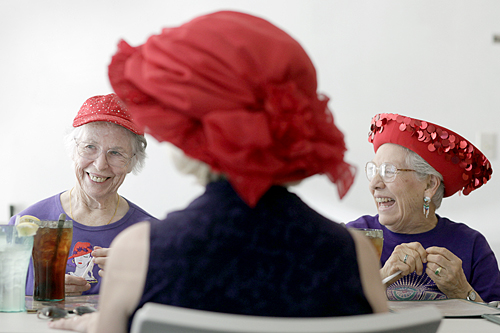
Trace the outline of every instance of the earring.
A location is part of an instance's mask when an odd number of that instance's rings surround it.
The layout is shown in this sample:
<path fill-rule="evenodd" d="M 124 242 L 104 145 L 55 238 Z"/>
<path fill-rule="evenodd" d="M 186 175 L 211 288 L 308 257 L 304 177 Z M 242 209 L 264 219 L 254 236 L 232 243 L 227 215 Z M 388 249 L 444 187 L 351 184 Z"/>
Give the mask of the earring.
<path fill-rule="evenodd" d="M 423 212 L 426 218 L 428 218 L 429 212 L 429 205 L 431 198 L 426 196 L 423 200 L 424 201 L 423 206 Z"/>

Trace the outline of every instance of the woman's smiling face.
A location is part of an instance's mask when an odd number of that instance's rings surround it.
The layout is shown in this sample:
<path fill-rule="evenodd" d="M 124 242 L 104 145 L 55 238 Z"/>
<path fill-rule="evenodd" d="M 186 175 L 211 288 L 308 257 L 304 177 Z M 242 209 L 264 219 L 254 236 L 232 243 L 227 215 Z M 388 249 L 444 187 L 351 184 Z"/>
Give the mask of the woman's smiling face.
<path fill-rule="evenodd" d="M 90 197 L 97 198 L 101 198 L 111 194 L 115 194 L 123 182 L 126 176 L 131 170 L 131 163 L 122 167 L 118 167 L 109 165 L 106 157 L 106 152 L 110 149 L 115 149 L 126 152 L 128 156 L 133 156 L 131 135 L 125 129 L 120 126 L 108 123 L 96 122 L 83 126 L 86 126 L 81 133 L 80 137 L 76 138 L 76 142 L 88 142 L 102 147 L 102 152 L 94 161 L 80 156 L 75 152 L 74 156 L 76 176 L 81 187 Z"/>
<path fill-rule="evenodd" d="M 378 210 L 380 223 L 385 226 L 391 231 L 401 233 L 412 233 L 422 225 L 426 223 L 423 211 L 423 200 L 427 182 L 419 180 L 414 172 L 399 172 L 393 182 L 384 182 L 380 175 L 376 174 L 374 178 L 370 181 L 369 188 Z M 411 166 L 406 165 L 406 152 L 401 146 L 394 144 L 388 143 L 379 147 L 372 162 L 378 167 L 384 163 L 391 163 L 399 169 L 411 169 Z"/>

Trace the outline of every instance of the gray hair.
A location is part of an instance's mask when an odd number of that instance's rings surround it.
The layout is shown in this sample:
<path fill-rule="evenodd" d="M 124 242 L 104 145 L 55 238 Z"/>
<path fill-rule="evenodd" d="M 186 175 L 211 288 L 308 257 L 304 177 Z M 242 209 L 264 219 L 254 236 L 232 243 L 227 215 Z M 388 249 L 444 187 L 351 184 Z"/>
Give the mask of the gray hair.
<path fill-rule="evenodd" d="M 440 179 L 440 184 L 435 194 L 432 198 L 432 201 L 435 205 L 437 210 L 440 206 L 444 195 L 445 186 L 444 188 L 443 176 L 437 171 L 427 162 L 420 156 L 416 153 L 406 147 L 402 147 L 406 152 L 406 156 L 405 161 L 408 167 L 416 171 L 417 178 L 420 180 L 424 180 L 428 175 L 433 175 Z"/>
<path fill-rule="evenodd" d="M 217 180 L 225 178 L 223 174 L 215 173 L 209 165 L 199 160 L 190 157 L 184 154 L 182 150 L 169 142 L 165 142 L 167 146 L 173 161 L 174 165 L 178 171 L 182 173 L 187 175 L 191 175 L 195 176 L 197 182 L 201 185 L 205 186 L 209 183 Z"/>
<path fill-rule="evenodd" d="M 188 156 L 179 148 L 172 144 L 168 142 L 164 142 L 167 146 L 173 161 L 174 165 L 178 171 L 182 173 L 187 175 L 191 175 L 195 176 L 197 183 L 204 186 L 211 182 L 217 181 L 223 179 L 228 179 L 224 174 L 214 172 L 211 167 L 207 164 L 199 160 L 192 158 Z M 294 186 L 300 184 L 303 180 L 298 180 L 296 181 L 288 182 L 280 185 L 285 186 Z"/>
<path fill-rule="evenodd" d="M 134 155 L 132 159 L 131 166 L 133 174 L 138 174 L 143 168 L 145 164 L 145 160 L 147 156 L 146 152 L 147 142 L 146 138 L 142 135 L 138 135 L 123 127 L 119 125 L 113 123 L 107 122 L 98 122 L 101 123 L 106 124 L 109 126 L 116 126 L 123 129 L 128 135 L 131 141 L 132 151 Z M 76 143 L 75 139 L 80 137 L 82 132 L 86 126 L 93 124 L 94 123 L 88 123 L 72 129 L 65 135 L 64 142 L 67 150 L 72 160 L 74 160 L 74 156 L 76 149 Z"/>

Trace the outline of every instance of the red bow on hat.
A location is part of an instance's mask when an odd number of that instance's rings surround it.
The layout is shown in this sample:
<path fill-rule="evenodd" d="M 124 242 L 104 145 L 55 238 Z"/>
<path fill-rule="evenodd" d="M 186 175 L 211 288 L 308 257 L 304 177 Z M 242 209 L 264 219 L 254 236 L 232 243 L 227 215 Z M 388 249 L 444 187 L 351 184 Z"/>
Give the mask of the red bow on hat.
<path fill-rule="evenodd" d="M 342 160 L 346 149 L 342 134 L 334 124 L 333 117 L 327 106 L 328 98 L 317 94 L 316 71 L 305 51 L 293 38 L 267 21 L 247 14 L 225 11 L 199 17 L 177 28 L 165 29 L 158 35 L 151 36 L 146 43 L 138 47 L 132 47 L 122 41 L 109 66 L 109 78 L 114 90 L 127 105 L 136 122 L 159 141 L 169 141 L 183 150 L 185 154 L 208 164 L 214 171 L 223 173 L 240 196 L 249 206 L 254 206 L 263 194 L 273 185 L 299 180 L 322 172 L 337 184 L 340 198 L 345 195 L 354 180 L 354 168 Z"/>

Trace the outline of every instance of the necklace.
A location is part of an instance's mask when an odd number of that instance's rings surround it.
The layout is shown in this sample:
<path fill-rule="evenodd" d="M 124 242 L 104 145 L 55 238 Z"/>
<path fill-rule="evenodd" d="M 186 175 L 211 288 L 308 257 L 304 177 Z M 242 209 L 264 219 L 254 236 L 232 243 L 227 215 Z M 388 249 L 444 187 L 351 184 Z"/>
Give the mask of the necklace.
<path fill-rule="evenodd" d="M 120 201 L 120 197 L 117 193 L 118 199 L 117 204 L 113 215 L 107 224 L 105 225 L 109 225 L 115 216 L 117 212 L 119 205 Z M 71 196 L 72 190 L 75 188 L 72 188 L 69 193 L 70 207 L 70 218 L 74 220 L 72 213 L 72 201 Z"/>

